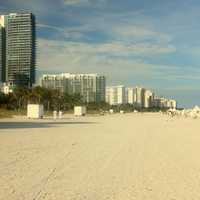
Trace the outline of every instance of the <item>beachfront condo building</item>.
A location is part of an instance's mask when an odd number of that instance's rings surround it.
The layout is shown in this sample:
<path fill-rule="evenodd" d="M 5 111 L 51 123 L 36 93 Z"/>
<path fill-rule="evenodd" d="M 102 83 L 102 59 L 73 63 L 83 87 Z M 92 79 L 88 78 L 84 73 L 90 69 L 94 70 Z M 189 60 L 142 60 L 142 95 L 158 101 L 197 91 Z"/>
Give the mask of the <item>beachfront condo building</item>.
<path fill-rule="evenodd" d="M 1 48 L 5 54 L 5 62 L 2 64 L 1 71 L 4 80 L 3 81 L 8 83 L 12 85 L 16 85 L 31 86 L 35 81 L 35 61 L 36 57 L 35 54 L 36 49 L 35 28 L 35 16 L 31 13 L 13 13 L 6 15 L 0 15 L 0 24 L 2 28 L 3 26 L 3 31 L 1 31 L 1 35 L 3 32 L 3 42 L 1 42 Z"/>
<path fill-rule="evenodd" d="M 125 104 L 126 102 L 126 98 L 125 87 L 122 85 L 118 85 L 120 86 L 112 86 L 106 87 L 106 102 L 110 104 L 111 105 L 118 105 Z"/>
<path fill-rule="evenodd" d="M 151 91 L 141 87 L 135 86 L 137 87 L 125 87 L 122 85 L 118 85 L 120 86 L 114 86 L 106 87 L 106 102 L 112 105 L 131 104 L 138 108 L 148 108 L 152 107 L 152 102 L 154 98 L 154 94 Z"/>
<path fill-rule="evenodd" d="M 78 74 L 62 73 L 64 74 L 52 75 L 48 74 L 43 76 L 41 80 L 41 85 L 46 88 L 55 89 L 59 90 L 61 92 L 65 92 L 69 94 L 80 94 L 82 97 L 84 102 L 90 103 L 91 102 L 105 102 L 105 94 L 106 80 L 105 76 L 101 76 L 96 74 Z"/>
<path fill-rule="evenodd" d="M 164 97 L 159 98 L 161 97 L 155 97 L 152 103 L 153 105 L 153 107 L 164 108 L 168 108 L 166 109 L 170 108 L 175 109 L 177 108 L 177 104 L 176 100 L 163 98 Z"/>
<path fill-rule="evenodd" d="M 148 90 L 143 88 L 142 93 L 142 107 L 145 108 L 151 108 L 152 107 L 152 103 L 154 99 L 154 95 L 152 91 Z"/>
<path fill-rule="evenodd" d="M 136 100 L 135 104 L 137 108 L 138 106 L 140 109 L 143 105 L 143 101 L 142 97 L 143 95 L 142 94 L 143 92 L 143 88 L 141 87 L 136 86 L 135 88 Z"/>
<path fill-rule="evenodd" d="M 176 109 L 177 107 L 177 101 L 172 99 L 168 100 L 168 107 L 171 108 Z"/>
<path fill-rule="evenodd" d="M 134 104 L 136 108 L 137 107 L 140 108 L 142 107 L 144 103 L 142 102 L 144 102 L 143 97 L 144 99 L 144 94 L 143 94 L 145 89 L 141 87 L 135 86 L 137 87 L 129 87 L 125 88 L 126 94 L 126 100 L 125 102 L 129 104 Z"/>
<path fill-rule="evenodd" d="M 136 100 L 136 89 L 133 87 L 130 87 L 126 88 L 126 103 L 131 104 L 135 104 Z"/>

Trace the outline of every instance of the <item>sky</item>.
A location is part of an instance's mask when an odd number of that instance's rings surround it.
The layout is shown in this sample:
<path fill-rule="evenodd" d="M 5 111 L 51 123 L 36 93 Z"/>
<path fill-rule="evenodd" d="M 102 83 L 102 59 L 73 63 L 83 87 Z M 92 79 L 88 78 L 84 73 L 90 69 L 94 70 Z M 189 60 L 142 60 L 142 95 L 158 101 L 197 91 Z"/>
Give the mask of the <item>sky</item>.
<path fill-rule="evenodd" d="M 98 73 L 106 76 L 108 85 L 120 84 L 127 86 L 141 86 L 154 90 L 158 95 L 177 99 L 179 107 L 190 107 L 196 105 L 200 105 L 200 6 L 200 0 L 170 0 L 166 1 L 162 0 L 5 0 L 0 0 L 0 14 L 25 11 L 34 13 L 36 17 L 37 37 L 37 73 L 39 77 L 43 73 L 58 73 L 62 72 L 79 73 Z"/>

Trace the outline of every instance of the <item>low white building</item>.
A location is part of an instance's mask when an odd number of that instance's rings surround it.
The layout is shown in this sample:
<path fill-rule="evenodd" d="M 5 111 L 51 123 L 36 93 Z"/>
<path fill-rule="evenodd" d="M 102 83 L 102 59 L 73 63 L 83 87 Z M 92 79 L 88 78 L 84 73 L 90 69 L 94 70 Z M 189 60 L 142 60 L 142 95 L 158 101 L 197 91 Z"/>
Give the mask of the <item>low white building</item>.
<path fill-rule="evenodd" d="M 77 116 L 82 116 L 86 115 L 86 107 L 84 106 L 75 106 L 74 109 L 74 115 Z"/>
<path fill-rule="evenodd" d="M 44 109 L 43 105 L 37 104 L 28 104 L 27 109 L 27 116 L 28 118 L 37 119 L 43 118 L 44 113 Z"/>

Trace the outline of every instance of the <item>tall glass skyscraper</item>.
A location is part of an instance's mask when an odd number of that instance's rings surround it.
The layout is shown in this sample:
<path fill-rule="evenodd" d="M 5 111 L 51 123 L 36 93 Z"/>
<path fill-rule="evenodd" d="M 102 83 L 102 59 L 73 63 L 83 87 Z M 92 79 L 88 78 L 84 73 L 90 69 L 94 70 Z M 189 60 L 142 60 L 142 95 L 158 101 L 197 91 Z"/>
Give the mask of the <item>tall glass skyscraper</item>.
<path fill-rule="evenodd" d="M 4 16 L 0 16 L 0 83 L 3 82 L 5 82 L 5 36 L 4 21 Z"/>
<path fill-rule="evenodd" d="M 5 77 L 5 81 L 14 85 L 22 85 L 31 86 L 35 81 L 35 63 L 36 51 L 35 28 L 35 16 L 31 13 L 23 13 L 19 14 L 13 13 L 14 14 L 5 15 L 4 18 L 6 48 Z"/>
<path fill-rule="evenodd" d="M 3 82 L 3 28 L 0 24 L 0 83 Z"/>

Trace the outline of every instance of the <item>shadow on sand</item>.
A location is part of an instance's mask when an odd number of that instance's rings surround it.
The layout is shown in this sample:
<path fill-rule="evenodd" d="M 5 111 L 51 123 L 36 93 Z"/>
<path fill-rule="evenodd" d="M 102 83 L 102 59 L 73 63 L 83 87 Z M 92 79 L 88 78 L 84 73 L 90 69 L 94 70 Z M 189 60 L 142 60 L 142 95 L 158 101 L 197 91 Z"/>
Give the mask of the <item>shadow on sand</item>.
<path fill-rule="evenodd" d="M 59 122 L 54 121 L 50 122 L 0 122 L 0 129 L 14 129 L 31 128 L 45 128 L 54 127 L 60 125 L 74 125 L 78 124 L 81 125 L 92 124 L 96 124 L 96 122 L 84 122 L 80 121 L 82 122 L 77 121 L 71 122 L 73 121 L 69 122 Z"/>

